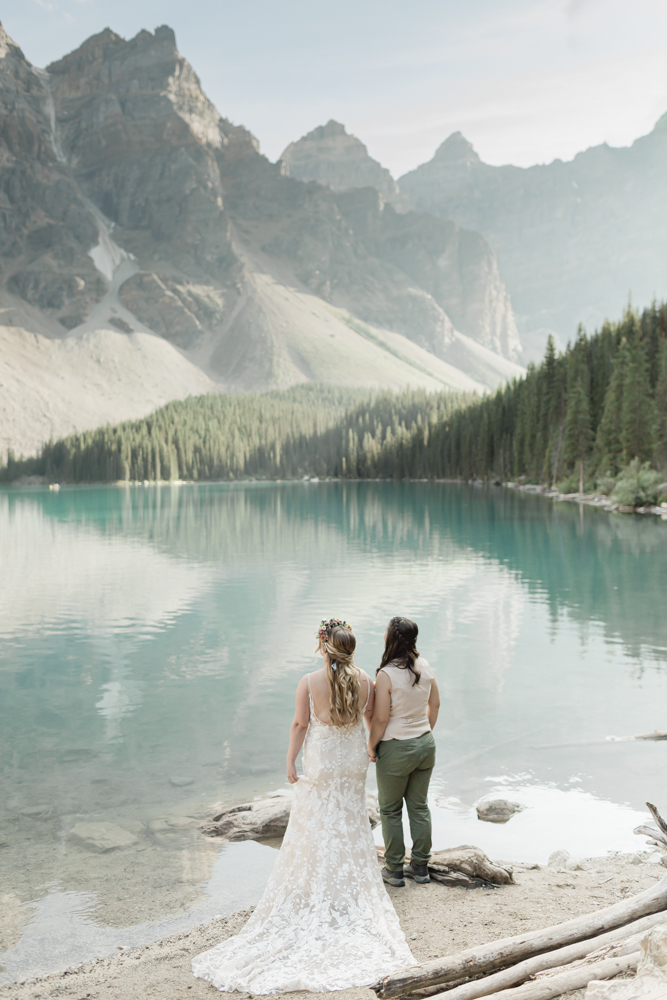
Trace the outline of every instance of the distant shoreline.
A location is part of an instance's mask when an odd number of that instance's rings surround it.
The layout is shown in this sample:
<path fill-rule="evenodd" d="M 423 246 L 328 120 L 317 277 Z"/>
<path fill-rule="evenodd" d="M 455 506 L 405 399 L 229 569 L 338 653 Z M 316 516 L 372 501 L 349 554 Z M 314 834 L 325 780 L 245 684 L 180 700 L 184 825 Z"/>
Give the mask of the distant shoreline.
<path fill-rule="evenodd" d="M 470 480 L 443 478 L 430 478 L 376 479 L 337 477 L 313 477 L 270 479 L 251 477 L 232 480 L 124 480 L 69 483 L 51 483 L 45 477 L 27 476 L 10 483 L 0 483 L 0 489 L 25 488 L 47 488 L 52 491 L 73 487 L 97 488 L 101 487 L 136 488 L 215 485 L 238 486 L 252 484 L 270 484 L 351 483 L 446 483 L 479 487 L 483 486 L 509 489 L 540 496 L 545 499 L 583 504 L 604 510 L 609 513 L 649 515 L 659 516 L 662 520 L 667 521 L 667 506 L 647 505 L 643 507 L 624 506 L 614 502 L 603 493 L 577 493 L 565 494 L 547 486 L 506 481 Z"/>

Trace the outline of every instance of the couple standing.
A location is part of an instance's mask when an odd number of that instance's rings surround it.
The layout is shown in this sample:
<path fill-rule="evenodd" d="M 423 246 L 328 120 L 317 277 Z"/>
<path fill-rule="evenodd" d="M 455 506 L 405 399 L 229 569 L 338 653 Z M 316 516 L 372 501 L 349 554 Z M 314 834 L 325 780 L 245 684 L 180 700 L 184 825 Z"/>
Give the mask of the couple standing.
<path fill-rule="evenodd" d="M 416 964 L 382 880 L 393 886 L 404 886 L 404 875 L 419 882 L 429 882 L 427 866 L 431 848 L 431 820 L 427 802 L 428 786 L 435 760 L 435 744 L 431 733 L 439 708 L 438 686 L 428 662 L 416 651 L 417 625 L 406 618 L 394 617 L 385 632 L 385 648 L 375 683 L 353 663 L 356 640 L 349 625 L 335 618 L 322 623 L 317 635 L 324 666 L 301 680 L 297 688 L 295 716 L 290 731 L 286 776 L 295 787 L 294 802 L 282 847 L 262 899 L 240 933 L 193 959 L 193 973 L 221 990 L 260 994 L 304 990 L 320 992 L 368 985 L 398 968 Z M 380 872 L 367 814 L 365 787 L 369 758 L 376 763 L 386 867 Z M 404 867 L 405 850 L 402 821 L 403 799 L 407 806 L 413 843 L 411 863 Z M 303 776 L 296 776 L 296 759 L 303 746 Z M 362 718 L 370 731 L 366 737 Z"/>

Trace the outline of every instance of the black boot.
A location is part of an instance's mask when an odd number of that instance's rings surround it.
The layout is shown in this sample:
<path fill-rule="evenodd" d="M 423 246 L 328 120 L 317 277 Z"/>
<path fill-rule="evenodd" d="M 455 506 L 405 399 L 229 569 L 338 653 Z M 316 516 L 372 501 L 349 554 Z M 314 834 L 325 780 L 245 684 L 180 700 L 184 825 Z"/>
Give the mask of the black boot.
<path fill-rule="evenodd" d="M 427 865 L 419 865 L 412 862 L 404 866 L 403 872 L 404 876 L 412 879 L 418 883 L 430 883 L 430 878 Z"/>

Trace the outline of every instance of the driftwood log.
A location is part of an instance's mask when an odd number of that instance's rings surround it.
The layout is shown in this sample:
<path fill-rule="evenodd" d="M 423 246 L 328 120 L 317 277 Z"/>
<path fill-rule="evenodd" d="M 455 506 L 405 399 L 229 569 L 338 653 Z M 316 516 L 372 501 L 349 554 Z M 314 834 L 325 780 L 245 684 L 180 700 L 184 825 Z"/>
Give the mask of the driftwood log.
<path fill-rule="evenodd" d="M 513 989 L 503 990 L 493 995 L 494 1000 L 551 1000 L 571 991 L 584 988 L 593 980 L 602 980 L 609 979 L 622 973 L 636 970 L 640 957 L 640 951 L 626 956 L 608 958 L 593 964 L 559 969 L 558 973 L 523 985 Z"/>
<path fill-rule="evenodd" d="M 667 823 L 664 821 L 656 807 L 648 801 L 646 804 L 653 818 L 654 823 L 650 823 L 642 824 L 634 830 L 635 834 L 648 836 L 650 838 L 649 843 L 655 846 L 664 852 L 662 861 L 667 867 Z"/>
<path fill-rule="evenodd" d="M 467 949 L 459 954 L 438 959 L 388 975 L 371 987 L 383 999 L 427 987 L 495 971 L 505 966 L 596 936 L 647 915 L 667 909 L 667 875 L 651 888 L 635 896 L 592 913 L 580 916 L 560 924 Z"/>
<path fill-rule="evenodd" d="M 667 913 L 659 912 L 640 919 L 599 936 L 542 954 L 480 979 L 467 982 L 441 994 L 431 995 L 430 999 L 449 1000 L 477 1000 L 491 995 L 495 997 L 499 992 L 523 983 L 539 973 L 564 966 L 588 957 L 604 948 L 622 943 L 623 948 L 630 946 L 630 952 L 637 950 L 642 936 L 654 927 L 667 921 Z M 614 954 L 603 957 L 616 957 Z"/>
<path fill-rule="evenodd" d="M 480 848 L 468 844 L 433 853 L 427 867 L 432 880 L 448 885 L 466 888 L 483 887 L 489 888 L 514 883 L 512 868 L 491 861 Z M 380 859 L 384 859 L 384 848 L 378 847 L 377 852 Z M 409 850 L 406 854 L 406 861 L 410 860 Z"/>
<path fill-rule="evenodd" d="M 636 978 L 605 982 L 594 980 L 590 981 L 584 1000 L 664 1000 L 667 995 L 667 922 L 646 934 L 641 943 L 641 953 Z"/>
<path fill-rule="evenodd" d="M 434 880 L 451 884 L 451 878 L 462 874 L 477 884 L 505 885 L 514 883 L 513 873 L 511 868 L 491 861 L 479 848 L 469 845 L 461 846 L 433 853 L 428 866 L 429 872 Z"/>

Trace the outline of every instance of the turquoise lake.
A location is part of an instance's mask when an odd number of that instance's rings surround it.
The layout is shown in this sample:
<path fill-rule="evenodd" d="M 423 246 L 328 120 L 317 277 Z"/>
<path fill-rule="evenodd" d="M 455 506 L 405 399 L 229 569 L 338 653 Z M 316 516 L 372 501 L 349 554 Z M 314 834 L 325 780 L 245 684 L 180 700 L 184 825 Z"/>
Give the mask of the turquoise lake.
<path fill-rule="evenodd" d="M 205 839 L 197 828 L 218 803 L 232 803 L 285 788 L 284 759 L 297 679 L 315 666 L 314 634 L 321 617 L 340 616 L 352 622 L 358 639 L 358 664 L 374 674 L 387 620 L 399 612 L 419 622 L 419 649 L 436 671 L 443 697 L 432 791 L 435 848 L 473 842 L 498 859 L 545 862 L 560 847 L 579 857 L 645 849 L 644 839 L 633 834 L 649 799 L 667 814 L 667 742 L 628 742 L 617 738 L 667 729 L 667 524 L 654 517 L 620 516 L 502 488 L 436 483 L 305 482 L 3 490 L 0 497 L 0 981 L 38 974 L 180 929 L 257 901 L 276 855 L 273 847 L 252 843 L 228 845 Z M 78 823 L 110 823 L 128 834 L 127 846 L 101 854 L 87 849 L 72 834 Z M 502 827 L 477 821 L 474 805 L 480 798 L 503 795 L 526 807 Z"/>

